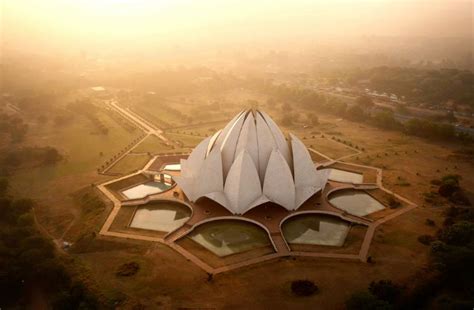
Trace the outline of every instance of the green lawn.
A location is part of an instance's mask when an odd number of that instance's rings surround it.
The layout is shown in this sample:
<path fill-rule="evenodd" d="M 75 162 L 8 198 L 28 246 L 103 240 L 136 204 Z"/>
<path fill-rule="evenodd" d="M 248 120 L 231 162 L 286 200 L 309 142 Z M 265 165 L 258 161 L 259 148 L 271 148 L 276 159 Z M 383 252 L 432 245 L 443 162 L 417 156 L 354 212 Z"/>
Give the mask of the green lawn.
<path fill-rule="evenodd" d="M 145 140 L 140 143 L 137 147 L 133 149 L 133 153 L 148 153 L 154 154 L 172 151 L 173 149 L 165 144 L 162 140 L 155 136 L 148 136 Z"/>
<path fill-rule="evenodd" d="M 124 129 L 105 113 L 101 111 L 98 116 L 109 130 L 107 135 L 93 134 L 96 130 L 93 124 L 87 118 L 77 113 L 72 120 L 64 125 L 57 127 L 51 122 L 44 124 L 31 123 L 29 128 L 27 145 L 50 146 L 57 148 L 64 157 L 63 161 L 55 165 L 17 171 L 11 179 L 13 190 L 18 192 L 23 197 L 44 197 L 57 185 L 66 186 L 71 190 L 85 186 L 97 178 L 96 169 L 133 140 L 139 132 L 132 134 Z"/>
<path fill-rule="evenodd" d="M 113 173 L 127 174 L 140 169 L 144 167 L 146 163 L 150 160 L 149 156 L 145 154 L 130 154 L 128 155 L 127 155 L 123 158 L 111 168 L 108 172 Z"/>
<path fill-rule="evenodd" d="M 203 140 L 207 137 L 185 134 L 167 133 L 166 136 L 170 139 L 175 141 L 179 141 L 183 143 L 185 148 L 193 148 Z"/>

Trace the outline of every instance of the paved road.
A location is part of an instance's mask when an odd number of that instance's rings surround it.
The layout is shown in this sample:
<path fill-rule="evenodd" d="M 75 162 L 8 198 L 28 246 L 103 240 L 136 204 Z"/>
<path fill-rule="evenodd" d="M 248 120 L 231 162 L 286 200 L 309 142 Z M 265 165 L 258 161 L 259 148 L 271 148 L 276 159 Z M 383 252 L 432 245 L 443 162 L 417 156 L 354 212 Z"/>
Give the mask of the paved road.
<path fill-rule="evenodd" d="M 142 118 L 138 115 L 128 109 L 123 108 L 119 106 L 115 100 L 111 100 L 113 101 L 109 101 L 109 106 L 114 109 L 122 115 L 137 125 L 146 133 L 150 135 L 153 135 L 159 138 L 168 144 L 173 144 L 170 140 L 163 135 L 163 130 L 150 123 Z"/>

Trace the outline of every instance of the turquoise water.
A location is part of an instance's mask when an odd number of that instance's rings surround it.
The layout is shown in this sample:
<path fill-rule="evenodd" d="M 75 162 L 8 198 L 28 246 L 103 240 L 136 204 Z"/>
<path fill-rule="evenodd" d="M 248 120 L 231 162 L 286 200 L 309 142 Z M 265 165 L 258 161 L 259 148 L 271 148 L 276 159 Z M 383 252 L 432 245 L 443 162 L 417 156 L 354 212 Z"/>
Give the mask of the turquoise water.
<path fill-rule="evenodd" d="M 329 202 L 336 207 L 356 216 L 364 216 L 377 211 L 384 209 L 384 205 L 365 192 L 358 190 L 340 190 L 330 195 Z"/>
<path fill-rule="evenodd" d="M 197 227 L 188 237 L 213 253 L 221 257 L 254 249 L 261 247 L 266 246 L 271 244 L 267 234 L 263 229 L 253 224 L 241 221 L 223 220 L 220 221 L 210 222 Z"/>
<path fill-rule="evenodd" d="M 294 217 L 286 221 L 282 226 L 283 235 L 289 244 L 306 244 L 315 245 L 338 246 L 342 246 L 344 242 L 350 227 L 350 223 L 334 216 L 319 214 L 306 214 Z"/>
<path fill-rule="evenodd" d="M 172 231 L 183 225 L 191 216 L 191 211 L 187 207 L 177 203 L 169 202 L 158 202 L 142 206 L 137 209 L 130 225 L 130 227 L 166 232 Z"/>

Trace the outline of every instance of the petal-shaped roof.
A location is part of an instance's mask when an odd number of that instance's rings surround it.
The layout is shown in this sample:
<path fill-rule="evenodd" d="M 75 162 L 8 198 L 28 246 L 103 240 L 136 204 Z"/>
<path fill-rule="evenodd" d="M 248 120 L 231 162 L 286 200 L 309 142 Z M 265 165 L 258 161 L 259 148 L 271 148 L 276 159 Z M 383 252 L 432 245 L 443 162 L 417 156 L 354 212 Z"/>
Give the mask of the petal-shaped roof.
<path fill-rule="evenodd" d="M 222 205 L 234 214 L 242 214 L 254 207 L 269 201 L 273 202 L 289 210 L 296 209 L 314 194 L 323 189 L 327 181 L 327 173 L 317 171 L 308 151 L 302 142 L 295 136 L 290 134 L 290 142 L 286 141 L 285 137 L 274 121 L 265 112 L 248 110 L 239 113 L 220 131 L 200 143 L 193 151 L 187 160 L 182 160 L 181 175 L 174 178 L 190 200 L 195 202 L 202 197 L 207 197 Z"/>
<path fill-rule="evenodd" d="M 290 168 L 279 150 L 275 149 L 271 155 L 267 166 L 263 188 L 263 193 L 272 201 L 284 207 L 289 210 L 295 209 L 295 187 L 292 174 Z"/>
<path fill-rule="evenodd" d="M 262 192 L 259 177 L 253 161 L 247 150 L 243 150 L 237 157 L 230 170 L 226 180 L 224 192 L 230 204 L 230 211 L 236 214 L 241 214 L 245 213 L 251 204 L 262 196 Z"/>

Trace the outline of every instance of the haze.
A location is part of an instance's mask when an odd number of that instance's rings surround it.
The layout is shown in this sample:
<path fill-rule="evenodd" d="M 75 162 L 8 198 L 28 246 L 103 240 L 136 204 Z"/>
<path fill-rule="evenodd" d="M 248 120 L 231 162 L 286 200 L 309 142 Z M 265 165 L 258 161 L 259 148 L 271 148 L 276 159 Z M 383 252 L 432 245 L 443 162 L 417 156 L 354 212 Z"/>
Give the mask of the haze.
<path fill-rule="evenodd" d="M 357 36 L 438 37 L 452 37 L 472 39 L 472 1 L 444 0 L 395 1 L 389 0 L 286 1 L 214 1 L 162 0 L 158 1 L 132 0 L 73 1 L 69 0 L 14 1 L 2 0 L 2 17 L 3 49 L 27 48 L 38 53 L 61 49 L 62 53 L 84 49 L 90 52 L 98 52 L 105 49 L 145 53 L 163 52 L 161 49 L 179 46 L 206 49 L 210 47 L 231 47 L 237 44 L 244 44 L 258 47 L 274 47 L 287 50 L 326 40 L 343 41 Z"/>

